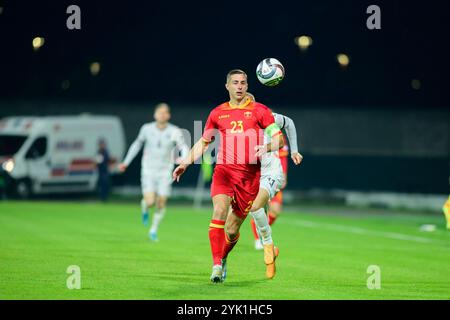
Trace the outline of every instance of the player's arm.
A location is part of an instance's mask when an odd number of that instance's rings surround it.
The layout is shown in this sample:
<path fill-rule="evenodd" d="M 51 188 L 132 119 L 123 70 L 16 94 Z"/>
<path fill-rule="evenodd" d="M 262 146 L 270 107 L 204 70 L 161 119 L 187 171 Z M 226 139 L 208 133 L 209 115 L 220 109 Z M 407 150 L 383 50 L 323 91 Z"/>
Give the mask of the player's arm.
<path fill-rule="evenodd" d="M 206 141 L 203 137 L 197 141 L 188 153 L 187 157 L 184 158 L 179 166 L 177 166 L 173 172 L 173 180 L 178 182 L 182 174 L 186 171 L 187 167 L 193 163 L 203 155 L 203 154 L 207 149 L 210 142 Z"/>
<path fill-rule="evenodd" d="M 178 164 L 182 163 L 182 159 L 185 159 L 187 156 L 189 152 L 189 148 L 186 143 L 181 130 L 179 128 L 175 133 L 174 139 L 176 146 L 180 151 L 180 158 L 176 160 L 177 165 Z"/>
<path fill-rule="evenodd" d="M 280 160 L 282 168 L 284 179 L 283 185 L 281 186 L 281 190 L 282 190 L 286 187 L 287 183 L 287 179 L 288 163 L 288 152 L 284 150 L 281 150 L 280 153 Z"/>
<path fill-rule="evenodd" d="M 257 157 L 260 157 L 266 153 L 278 150 L 284 146 L 284 140 L 279 126 L 275 123 L 275 119 L 272 113 L 268 107 L 264 107 L 258 115 L 259 117 L 258 121 L 261 128 L 264 128 L 264 134 L 268 137 L 270 137 L 270 142 L 265 145 L 256 146 L 255 148 Z"/>
<path fill-rule="evenodd" d="M 141 128 L 137 138 L 135 140 L 131 145 L 127 153 L 125 158 L 118 166 L 118 168 L 120 172 L 124 172 L 135 157 L 138 154 L 142 147 L 145 141 L 145 137 L 144 126 Z"/>
<path fill-rule="evenodd" d="M 268 125 L 265 129 L 265 133 L 268 137 L 272 137 L 271 138 L 270 142 L 265 145 L 255 146 L 256 151 L 256 157 L 260 157 L 266 153 L 276 151 L 283 147 L 284 145 L 284 140 L 280 129 L 277 124 L 274 122 L 272 124 Z"/>
<path fill-rule="evenodd" d="M 275 121 L 281 130 L 285 130 L 289 143 L 291 150 L 291 158 L 295 165 L 299 165 L 303 159 L 303 157 L 298 151 L 297 135 L 296 128 L 294 121 L 290 118 L 286 116 L 279 114 L 274 114 Z"/>

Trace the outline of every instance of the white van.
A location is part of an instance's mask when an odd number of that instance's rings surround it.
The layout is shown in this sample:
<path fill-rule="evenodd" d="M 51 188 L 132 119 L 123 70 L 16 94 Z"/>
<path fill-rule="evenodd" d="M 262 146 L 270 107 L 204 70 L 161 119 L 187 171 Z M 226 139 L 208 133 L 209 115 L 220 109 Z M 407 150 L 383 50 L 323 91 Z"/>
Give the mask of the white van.
<path fill-rule="evenodd" d="M 94 191 L 97 186 L 98 174 L 96 169 L 97 163 L 97 153 L 99 141 L 104 139 L 109 152 L 111 174 L 117 173 L 117 164 L 123 157 L 125 150 L 125 139 L 123 127 L 119 118 L 114 116 L 101 116 L 81 115 L 79 116 L 20 117 L 10 117 L 0 120 L 0 184 L 6 191 L 22 198 L 26 198 L 33 194 L 80 192 Z"/>

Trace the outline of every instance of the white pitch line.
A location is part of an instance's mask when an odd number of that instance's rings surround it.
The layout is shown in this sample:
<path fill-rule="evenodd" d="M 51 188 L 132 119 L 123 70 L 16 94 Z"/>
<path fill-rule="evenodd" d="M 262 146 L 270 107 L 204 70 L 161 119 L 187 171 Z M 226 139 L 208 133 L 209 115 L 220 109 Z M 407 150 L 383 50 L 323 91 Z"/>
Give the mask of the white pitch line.
<path fill-rule="evenodd" d="M 422 243 L 431 243 L 434 241 L 431 239 L 422 237 L 412 236 L 400 233 L 392 232 L 387 232 L 375 231 L 358 227 L 354 227 L 344 226 L 336 224 L 322 223 L 318 223 L 305 220 L 296 220 L 294 221 L 289 221 L 289 223 L 295 222 L 294 223 L 303 227 L 312 228 L 317 228 L 324 229 L 341 232 L 363 235 L 375 236 L 393 239 L 398 240 L 410 241 Z"/>

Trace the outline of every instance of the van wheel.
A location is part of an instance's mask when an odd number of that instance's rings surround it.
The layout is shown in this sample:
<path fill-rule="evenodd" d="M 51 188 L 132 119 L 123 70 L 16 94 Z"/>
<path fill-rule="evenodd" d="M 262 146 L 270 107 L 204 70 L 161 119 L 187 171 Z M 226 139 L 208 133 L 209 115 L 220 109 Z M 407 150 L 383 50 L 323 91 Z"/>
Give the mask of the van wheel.
<path fill-rule="evenodd" d="M 30 198 L 32 194 L 30 181 L 23 179 L 24 180 L 19 180 L 16 184 L 15 192 L 18 198 L 23 199 L 28 199 Z"/>

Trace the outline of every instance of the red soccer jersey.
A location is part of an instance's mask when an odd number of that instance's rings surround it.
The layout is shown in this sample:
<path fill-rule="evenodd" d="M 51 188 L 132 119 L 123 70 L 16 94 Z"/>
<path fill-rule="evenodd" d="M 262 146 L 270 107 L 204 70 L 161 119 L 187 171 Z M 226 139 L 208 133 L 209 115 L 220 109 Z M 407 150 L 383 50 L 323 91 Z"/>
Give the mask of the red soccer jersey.
<path fill-rule="evenodd" d="M 206 123 L 203 135 L 203 139 L 208 142 L 213 141 L 218 135 L 220 139 L 217 155 L 217 164 L 229 166 L 231 169 L 254 172 L 260 170 L 260 165 L 259 161 L 255 156 L 255 146 L 263 144 L 264 129 L 275 122 L 274 118 L 270 109 L 262 104 L 248 100 L 245 104 L 240 107 L 232 106 L 227 102 L 220 105 L 211 111 Z M 274 134 L 282 133 L 280 131 Z"/>

